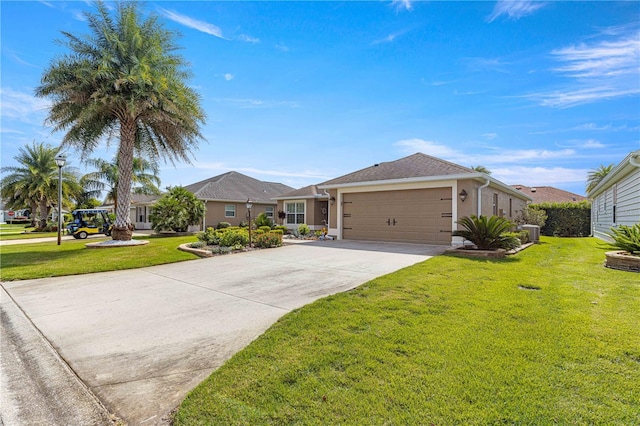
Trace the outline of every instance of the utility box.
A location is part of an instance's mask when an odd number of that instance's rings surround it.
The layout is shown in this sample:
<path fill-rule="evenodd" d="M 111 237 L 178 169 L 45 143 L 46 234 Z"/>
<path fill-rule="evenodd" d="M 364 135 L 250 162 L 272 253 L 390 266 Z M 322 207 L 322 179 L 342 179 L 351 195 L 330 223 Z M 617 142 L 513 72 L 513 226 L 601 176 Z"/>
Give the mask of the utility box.
<path fill-rule="evenodd" d="M 530 241 L 535 243 L 539 243 L 540 237 L 540 227 L 536 225 L 532 225 L 526 224 L 522 226 L 522 230 L 524 230 L 528 232 Z"/>

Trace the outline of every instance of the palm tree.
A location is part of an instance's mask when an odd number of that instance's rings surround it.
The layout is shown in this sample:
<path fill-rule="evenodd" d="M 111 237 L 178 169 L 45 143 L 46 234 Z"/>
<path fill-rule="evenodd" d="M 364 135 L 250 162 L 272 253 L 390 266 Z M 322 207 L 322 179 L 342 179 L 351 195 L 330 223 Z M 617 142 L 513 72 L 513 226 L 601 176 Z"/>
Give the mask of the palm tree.
<path fill-rule="evenodd" d="M 176 34 L 165 29 L 153 15 L 143 19 L 137 2 L 116 3 L 116 17 L 111 17 L 107 8 L 102 2 L 97 2 L 97 13 L 85 13 L 91 34 L 77 37 L 65 31 L 63 43 L 72 52 L 55 60 L 44 72 L 41 86 L 36 89 L 36 96 L 50 98 L 53 102 L 47 119 L 56 129 L 66 131 L 62 144 L 80 149 L 82 158 L 86 158 L 98 145 L 103 137 L 119 136 L 118 154 L 117 207 L 113 235 L 115 240 L 130 240 L 133 228 L 129 216 L 134 156 L 157 159 L 190 161 L 191 152 L 203 138 L 200 132 L 200 123 L 204 123 L 205 115 L 201 108 L 198 94 L 185 84 L 189 75 L 183 58 L 175 53 L 178 48 L 174 41 Z"/>
<path fill-rule="evenodd" d="M 472 166 L 471 169 L 475 171 L 489 175 L 492 173 L 489 169 L 484 166 L 480 165 L 476 166 Z"/>
<path fill-rule="evenodd" d="M 118 180 L 119 172 L 118 159 L 114 158 L 110 163 L 102 159 L 89 159 L 86 163 L 98 170 L 84 175 L 82 179 L 86 184 L 88 188 L 98 192 L 106 191 L 106 200 L 114 202 L 114 209 L 117 210 L 118 202 Z M 132 193 L 152 195 L 156 195 L 160 194 L 160 180 L 158 176 L 158 164 L 138 157 L 134 157 L 132 166 L 133 167 L 132 180 Z"/>
<path fill-rule="evenodd" d="M 601 164 L 598 168 L 593 169 L 588 173 L 586 189 L 587 194 L 590 192 L 610 173 L 614 166 L 614 164 L 610 164 L 606 166 Z"/>
<path fill-rule="evenodd" d="M 46 226 L 48 216 L 53 205 L 57 205 L 58 183 L 58 168 L 54 158 L 59 154 L 60 150 L 44 144 L 35 142 L 31 145 L 20 149 L 19 154 L 14 158 L 21 166 L 10 166 L 0 169 L 2 173 L 9 173 L 0 182 L 2 198 L 8 200 L 8 204 L 15 207 L 29 206 L 32 214 L 32 222 L 35 226 L 36 212 L 38 212 L 40 228 Z M 62 174 L 63 194 L 68 198 L 76 196 L 79 191 L 79 184 L 72 168 L 66 167 Z"/>

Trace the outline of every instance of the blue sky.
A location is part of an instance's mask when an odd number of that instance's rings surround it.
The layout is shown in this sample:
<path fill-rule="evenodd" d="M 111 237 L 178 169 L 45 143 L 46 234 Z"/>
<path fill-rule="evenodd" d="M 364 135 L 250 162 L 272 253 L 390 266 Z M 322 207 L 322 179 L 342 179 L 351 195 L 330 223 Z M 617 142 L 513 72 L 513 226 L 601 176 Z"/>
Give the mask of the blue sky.
<path fill-rule="evenodd" d="M 202 130 L 206 140 L 194 154 L 193 164 L 162 164 L 162 186 L 189 184 L 232 169 L 260 179 L 299 187 L 333 178 L 380 162 L 394 160 L 419 151 L 466 166 L 485 165 L 504 183 L 534 186 L 551 185 L 583 195 L 587 172 L 601 164 L 618 163 L 632 150 L 640 149 L 640 2 L 564 2 L 514 1 L 483 2 L 405 1 L 360 2 L 145 2 L 144 11 L 159 15 L 167 28 L 181 32 L 180 46 L 193 74 L 190 84 L 200 93 L 207 120 Z M 58 145 L 63 136 L 44 124 L 48 102 L 32 96 L 45 67 L 62 49 L 55 41 L 63 30 L 84 35 L 88 30 L 81 12 L 93 10 L 90 2 L 2 2 L 1 7 L 1 165 L 11 165 L 19 148 L 34 141 Z M 113 158 L 117 147 L 103 145 L 92 157 Z M 73 166 L 87 172 L 74 151 L 66 151 Z"/>

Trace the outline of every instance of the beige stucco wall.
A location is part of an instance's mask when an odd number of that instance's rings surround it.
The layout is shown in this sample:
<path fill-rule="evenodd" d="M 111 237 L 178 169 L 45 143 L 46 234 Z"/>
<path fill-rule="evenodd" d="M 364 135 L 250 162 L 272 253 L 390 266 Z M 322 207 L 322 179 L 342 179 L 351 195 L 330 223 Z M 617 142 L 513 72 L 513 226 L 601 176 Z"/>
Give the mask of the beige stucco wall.
<path fill-rule="evenodd" d="M 513 221 L 518 213 L 523 210 L 527 203 L 526 201 L 519 198 L 512 194 L 506 192 L 497 186 L 492 184 L 481 189 L 482 205 L 481 215 L 492 216 L 494 212 L 493 204 L 494 194 L 498 194 L 497 214 Z M 467 198 L 463 203 L 457 196 L 458 210 L 458 217 L 474 215 L 478 215 L 478 189 L 483 183 L 471 180 L 462 180 L 458 182 L 458 194 L 464 189 L 467 193 Z"/>
<path fill-rule="evenodd" d="M 228 222 L 233 226 L 239 226 L 242 221 L 248 220 L 248 211 L 246 207 L 246 203 L 230 202 L 206 201 L 205 227 L 216 227 L 220 221 Z M 277 219 L 277 209 L 276 204 L 260 204 L 254 203 L 251 210 L 251 216 L 252 220 L 261 213 L 266 212 L 266 206 L 274 207 L 274 219 Z M 225 217 L 225 205 L 235 205 L 236 213 L 234 218 Z"/>
<path fill-rule="evenodd" d="M 319 230 L 326 226 L 323 221 L 327 219 L 327 215 L 322 212 L 323 207 L 328 208 L 328 202 L 325 200 L 320 200 L 313 198 L 309 198 L 305 199 L 285 200 L 278 200 L 277 204 L 276 215 L 277 218 L 277 211 L 286 211 L 285 204 L 288 203 L 305 203 L 305 223 L 313 230 Z M 297 228 L 298 225 L 288 225 L 284 219 L 284 225 L 292 229 Z M 280 224 L 279 219 L 277 224 Z"/>

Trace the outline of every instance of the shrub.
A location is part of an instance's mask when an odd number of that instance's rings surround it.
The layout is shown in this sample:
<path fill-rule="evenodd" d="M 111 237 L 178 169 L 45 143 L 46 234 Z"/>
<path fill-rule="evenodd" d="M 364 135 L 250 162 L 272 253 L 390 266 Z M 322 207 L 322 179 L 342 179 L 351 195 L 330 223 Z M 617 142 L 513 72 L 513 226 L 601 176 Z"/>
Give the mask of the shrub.
<path fill-rule="evenodd" d="M 218 223 L 216 227 L 218 229 L 223 229 L 231 227 L 231 225 L 230 223 L 225 221 L 222 221 Z"/>
<path fill-rule="evenodd" d="M 150 215 L 150 220 L 152 224 L 152 229 L 157 232 L 169 230 L 177 232 L 182 232 L 186 231 L 189 225 L 195 225 L 200 223 L 205 213 L 205 206 L 203 201 L 198 199 L 195 195 L 181 186 L 177 186 L 172 188 L 154 204 L 153 209 Z"/>
<path fill-rule="evenodd" d="M 264 229 L 256 229 L 256 230 L 252 232 L 256 235 L 266 234 L 265 233 Z"/>
<path fill-rule="evenodd" d="M 547 236 L 574 237 L 581 237 L 590 235 L 591 231 L 591 207 L 590 202 L 586 201 L 575 203 L 546 203 L 535 205 L 535 207 L 544 210 L 548 217 L 545 224 L 541 229 L 541 234 Z"/>
<path fill-rule="evenodd" d="M 270 226 L 260 226 L 259 225 L 258 230 L 262 230 L 262 231 L 267 233 L 272 231 Z"/>
<path fill-rule="evenodd" d="M 285 233 L 280 229 L 276 229 L 269 231 L 272 233 L 277 234 L 282 236 Z"/>
<path fill-rule="evenodd" d="M 248 221 L 246 220 L 242 220 L 239 225 L 239 227 L 243 228 L 247 228 L 248 226 Z"/>
<path fill-rule="evenodd" d="M 524 231 L 525 236 L 522 235 L 522 232 L 507 232 L 501 235 L 505 238 L 505 242 L 503 248 L 508 250 L 515 249 L 519 247 L 524 243 L 522 238 L 528 239 L 528 232 Z"/>
<path fill-rule="evenodd" d="M 609 234 L 613 239 L 616 247 L 633 255 L 640 256 L 640 223 L 629 226 L 621 225 L 616 228 L 611 228 L 611 233 Z"/>
<path fill-rule="evenodd" d="M 200 232 L 196 235 L 199 240 L 207 245 L 218 245 L 222 234 L 223 233 L 209 226 L 204 232 Z"/>
<path fill-rule="evenodd" d="M 536 205 L 527 205 L 522 211 L 518 212 L 514 220 L 516 224 L 521 225 L 527 224 L 532 225 L 536 225 L 542 228 L 544 226 L 547 219 L 547 215 L 545 211 Z"/>
<path fill-rule="evenodd" d="M 457 230 L 453 232 L 453 236 L 460 236 L 472 242 L 478 249 L 487 250 L 506 248 L 513 244 L 513 237 L 503 236 L 514 224 L 504 217 L 495 216 L 487 217 L 482 215 L 479 217 L 472 215 L 473 216 L 461 218 L 458 222 L 465 230 Z"/>
<path fill-rule="evenodd" d="M 265 233 L 257 235 L 254 243 L 255 247 L 262 248 L 269 248 L 282 246 L 282 234 L 275 232 L 268 232 L 270 233 Z"/>
<path fill-rule="evenodd" d="M 298 227 L 298 233 L 303 236 L 305 236 L 309 234 L 311 232 L 309 227 L 305 224 L 300 224 Z"/>
<path fill-rule="evenodd" d="M 249 241 L 248 236 L 248 231 L 243 229 L 234 229 L 223 232 L 219 240 L 219 245 L 226 247 L 232 247 L 239 246 L 243 247 L 247 246 Z"/>
<path fill-rule="evenodd" d="M 282 225 L 279 225 L 275 227 L 274 230 L 278 231 L 278 230 L 282 232 L 283 234 L 287 234 L 289 231 L 289 230 L 286 226 Z"/>
<path fill-rule="evenodd" d="M 254 221 L 255 225 L 259 228 L 264 227 L 269 227 L 269 231 L 273 225 L 273 221 L 268 217 L 267 216 L 265 212 L 264 212 L 262 213 L 261 213 L 256 217 Z"/>
<path fill-rule="evenodd" d="M 189 245 L 190 248 L 200 249 L 206 246 L 207 244 L 203 241 L 196 241 L 198 242 L 194 242 Z"/>

